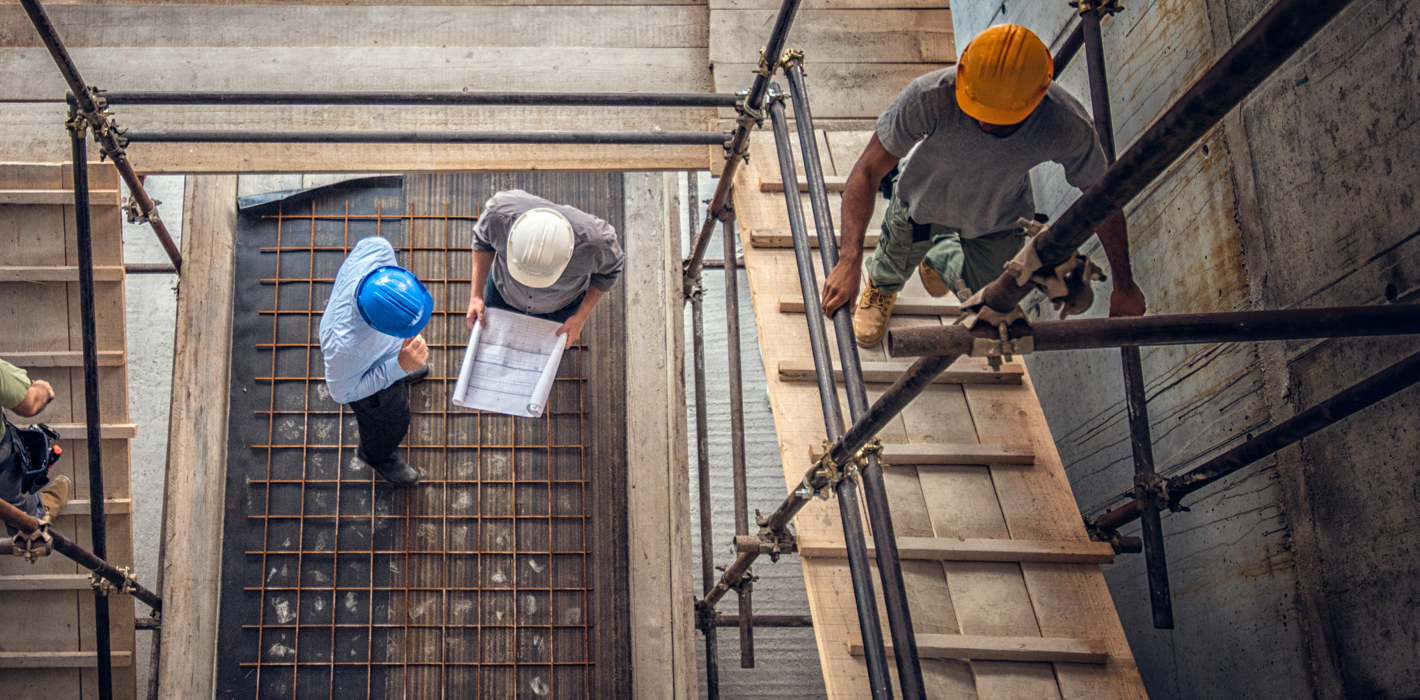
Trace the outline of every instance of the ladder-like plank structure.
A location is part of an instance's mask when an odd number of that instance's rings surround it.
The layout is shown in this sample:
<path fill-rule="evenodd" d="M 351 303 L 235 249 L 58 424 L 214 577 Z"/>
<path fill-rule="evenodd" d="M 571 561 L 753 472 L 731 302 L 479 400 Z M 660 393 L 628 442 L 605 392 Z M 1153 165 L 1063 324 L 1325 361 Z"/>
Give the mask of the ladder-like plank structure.
<path fill-rule="evenodd" d="M 29 378 L 47 380 L 55 389 L 56 399 L 34 419 L 9 417 L 21 425 L 42 421 L 59 431 L 64 455 L 52 470 L 75 481 L 70 503 L 53 522 L 56 529 L 91 550 L 88 469 L 76 242 L 71 167 L 57 164 L 0 164 L 0 328 L 0 357 L 28 371 Z M 0 646 L 0 683 L 6 697 L 90 698 L 98 696 L 94 627 L 94 595 L 88 584 L 88 571 L 63 555 L 53 554 L 32 565 L 17 557 L 0 557 L 0 618 L 6 621 Z M 131 504 L 128 442 L 137 432 L 128 419 L 122 237 L 117 171 L 109 164 L 90 166 L 90 185 L 104 472 L 107 508 L 108 561 L 117 567 L 132 566 Z M 114 697 L 121 700 L 136 696 L 133 661 L 135 608 L 131 596 L 109 595 Z"/>
<path fill-rule="evenodd" d="M 953 366 L 955 383 L 934 383 L 879 436 L 886 446 L 884 471 L 928 693 L 933 698 L 1058 698 L 1065 700 L 1142 698 L 1146 695 L 1098 564 L 1113 559 L 1108 548 L 1089 541 L 1029 377 L 1018 363 L 1008 364 L 1001 381 L 980 381 L 989 368 L 970 358 Z M 783 193 L 765 191 L 761 183 L 780 178 L 771 135 L 755 134 L 750 159 L 735 181 L 735 202 L 765 368 L 809 365 L 810 381 L 772 371 L 767 381 L 788 488 L 796 488 L 825 437 L 802 310 L 786 310 L 780 299 L 800 293 L 795 261 L 789 248 L 754 246 L 750 231 L 789 230 Z M 804 545 L 803 569 L 828 696 L 832 698 L 868 697 L 867 675 L 836 504 L 812 503 L 795 520 L 796 534 Z M 871 135 L 864 132 L 826 132 L 818 136 L 825 174 L 846 174 Z M 952 315 L 898 316 L 892 326 L 951 323 Z M 861 352 L 865 366 L 887 360 L 880 347 Z M 915 279 L 903 297 L 925 303 L 926 293 Z M 869 384 L 869 398 L 874 401 L 887 385 Z M 841 195 L 829 193 L 830 204 L 837 218 Z M 884 206 L 879 205 L 870 229 L 876 231 Z"/>

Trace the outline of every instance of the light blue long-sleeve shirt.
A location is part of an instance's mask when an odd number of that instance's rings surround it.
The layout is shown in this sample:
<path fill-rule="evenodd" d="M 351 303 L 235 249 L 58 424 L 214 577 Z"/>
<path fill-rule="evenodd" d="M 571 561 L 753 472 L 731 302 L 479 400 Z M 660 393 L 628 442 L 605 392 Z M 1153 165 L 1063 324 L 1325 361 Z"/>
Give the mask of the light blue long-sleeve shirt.
<path fill-rule="evenodd" d="M 332 399 L 343 404 L 371 396 L 407 376 L 397 359 L 404 340 L 380 332 L 368 325 L 360 315 L 356 305 L 356 288 L 366 274 L 380 266 L 398 264 L 390 241 L 380 237 L 372 237 L 359 241 L 338 271 L 330 297 L 320 323 L 320 344 L 324 360 L 326 384 Z"/>

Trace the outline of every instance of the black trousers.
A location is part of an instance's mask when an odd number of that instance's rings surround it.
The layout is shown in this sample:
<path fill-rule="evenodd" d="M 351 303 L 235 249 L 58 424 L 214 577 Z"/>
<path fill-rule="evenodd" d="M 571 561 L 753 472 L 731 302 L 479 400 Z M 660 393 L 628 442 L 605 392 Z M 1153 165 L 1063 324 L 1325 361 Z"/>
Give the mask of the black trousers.
<path fill-rule="evenodd" d="M 361 459 L 376 468 L 382 467 L 394 459 L 395 451 L 406 436 L 411 419 L 408 403 L 408 390 L 406 382 L 402 379 L 371 396 L 349 403 L 350 407 L 356 418 L 359 430 L 360 444 L 358 453 Z"/>

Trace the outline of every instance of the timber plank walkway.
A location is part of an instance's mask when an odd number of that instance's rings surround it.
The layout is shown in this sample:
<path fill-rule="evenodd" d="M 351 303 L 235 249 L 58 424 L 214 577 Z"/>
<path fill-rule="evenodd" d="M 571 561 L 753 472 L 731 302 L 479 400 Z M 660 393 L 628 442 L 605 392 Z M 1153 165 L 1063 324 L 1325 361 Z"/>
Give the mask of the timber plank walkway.
<path fill-rule="evenodd" d="M 1146 694 L 1098 564 L 1110 557 L 1089 541 L 1028 374 L 1019 363 L 1006 365 L 1008 380 L 981 383 L 968 378 L 989 371 L 979 360 L 964 360 L 956 383 L 934 383 L 878 436 L 890 447 L 884 472 L 897 537 L 971 541 L 971 547 L 924 547 L 942 552 L 902 562 L 929 697 L 939 698 L 1059 698 L 1063 700 L 1146 698 Z M 786 310 L 780 299 L 799 294 L 792 249 L 755 246 L 750 232 L 789 229 L 783 193 L 765 191 L 760 183 L 780 180 L 771 134 L 754 134 L 750 160 L 736 177 L 735 204 L 765 367 L 799 366 L 811 358 L 802 309 Z M 847 562 L 830 546 L 809 549 L 801 562 L 829 698 L 861 698 L 869 695 Z M 780 371 L 767 378 L 787 487 L 796 487 L 825 436 L 816 385 Z M 870 132 L 820 132 L 818 139 L 826 175 L 846 174 L 868 140 Z M 841 544 L 843 535 L 836 504 L 814 501 L 795 520 L 796 533 L 805 542 Z M 979 465 L 933 457 L 941 451 L 969 454 L 971 444 L 994 454 L 1033 455 L 1033 459 L 981 459 Z M 952 316 L 898 316 L 892 326 L 952 323 Z M 915 279 L 903 296 L 924 303 L 928 295 Z M 865 365 L 887 361 L 880 347 L 861 352 Z M 977 555 L 991 539 L 1004 542 L 990 557 Z M 839 215 L 841 194 L 828 193 L 834 217 Z M 887 385 L 869 384 L 869 400 L 879 397 Z M 880 202 L 869 230 L 876 231 L 884 208 Z M 1078 555 L 1041 556 L 1042 548 Z M 800 197 L 812 228 L 807 195 Z M 921 549 L 929 542 L 914 538 L 909 543 Z M 892 453 L 921 463 L 904 463 Z"/>

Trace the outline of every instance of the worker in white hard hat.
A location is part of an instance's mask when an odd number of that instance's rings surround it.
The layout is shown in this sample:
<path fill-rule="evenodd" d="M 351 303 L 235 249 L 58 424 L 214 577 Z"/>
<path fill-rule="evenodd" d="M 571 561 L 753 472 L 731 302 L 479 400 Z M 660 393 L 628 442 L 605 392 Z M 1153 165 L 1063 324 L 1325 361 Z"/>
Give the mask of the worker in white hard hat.
<path fill-rule="evenodd" d="M 619 277 L 625 260 L 614 228 L 603 220 L 567 205 L 560 205 L 518 189 L 497 193 L 486 202 L 473 233 L 472 287 L 467 314 L 467 325 L 470 330 L 479 319 L 486 323 L 485 308 L 500 308 L 563 323 L 556 333 L 567 335 L 568 346 L 576 342 L 593 308 Z"/>

